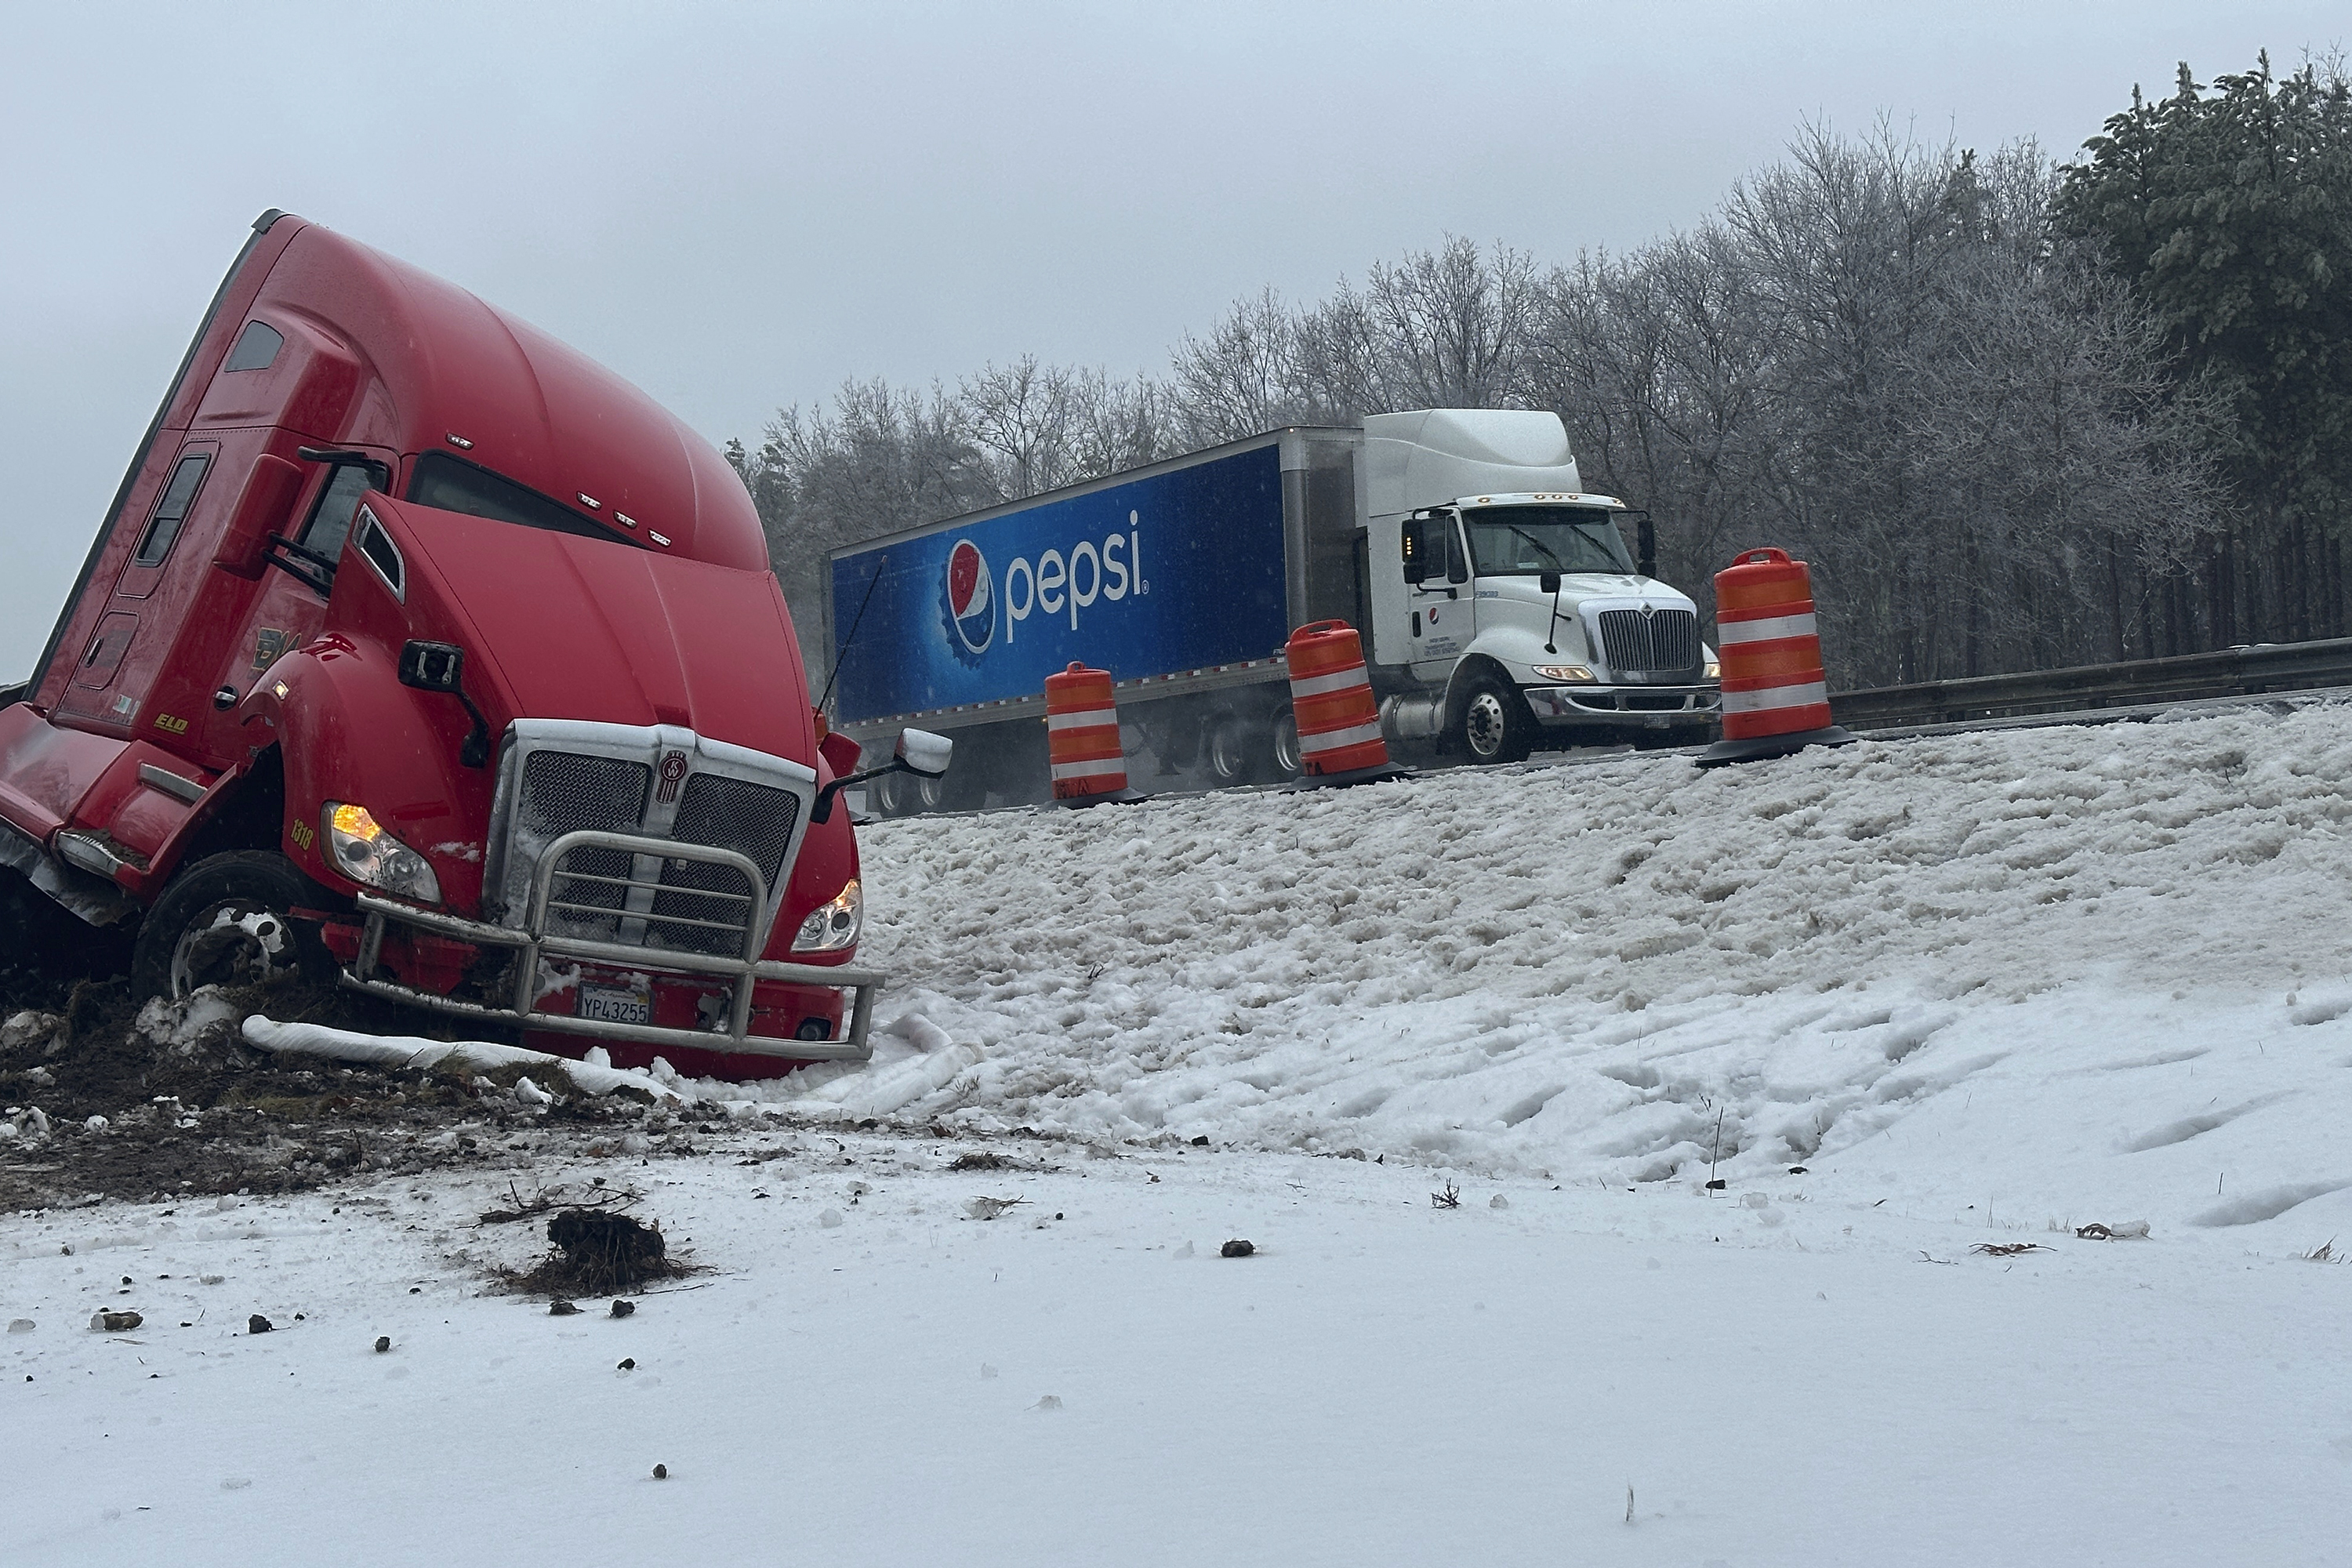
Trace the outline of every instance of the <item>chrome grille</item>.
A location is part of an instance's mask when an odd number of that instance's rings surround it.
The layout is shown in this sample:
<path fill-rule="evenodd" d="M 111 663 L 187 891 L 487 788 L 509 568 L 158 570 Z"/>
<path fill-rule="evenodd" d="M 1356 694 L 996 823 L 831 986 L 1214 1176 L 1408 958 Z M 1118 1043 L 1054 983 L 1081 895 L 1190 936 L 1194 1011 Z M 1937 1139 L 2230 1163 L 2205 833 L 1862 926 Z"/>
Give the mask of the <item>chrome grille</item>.
<path fill-rule="evenodd" d="M 643 816 L 653 777 L 650 765 L 620 759 L 541 750 L 527 757 L 513 836 L 526 860 L 535 860 L 541 849 L 562 833 L 581 829 L 613 832 L 635 832 Z M 582 847 L 568 855 L 547 922 L 550 934 L 605 942 L 615 941 L 633 869 L 633 856 L 612 848 Z"/>
<path fill-rule="evenodd" d="M 704 773 L 692 776 L 687 784 L 669 837 L 679 842 L 735 850 L 756 864 L 771 889 L 776 885 L 797 818 L 799 800 L 790 793 L 737 778 Z M 740 891 L 741 874 L 729 866 L 672 859 L 666 863 L 646 925 L 649 937 L 663 946 L 716 954 L 740 951 L 740 939 L 700 922 L 719 922 L 743 907 L 728 897 Z"/>
<path fill-rule="evenodd" d="M 764 942 L 791 874 L 793 850 L 803 830 L 813 782 L 784 760 L 710 741 L 673 727 L 640 728 L 569 721 L 523 720 L 512 725 L 500 764 L 494 824 L 485 856 L 485 910 L 509 927 L 523 928 L 539 908 L 539 930 L 545 938 L 718 958 L 741 958 Z"/>
<path fill-rule="evenodd" d="M 772 887 L 777 881 L 796 822 L 800 800 L 791 793 L 745 780 L 710 773 L 698 773 L 688 779 L 670 835 L 679 841 L 731 849 L 753 861 Z"/>
<path fill-rule="evenodd" d="M 1613 675 L 1695 671 L 1701 662 L 1696 616 L 1684 609 L 1659 609 L 1648 615 L 1631 609 L 1609 609 L 1596 615 L 1604 660 Z"/>

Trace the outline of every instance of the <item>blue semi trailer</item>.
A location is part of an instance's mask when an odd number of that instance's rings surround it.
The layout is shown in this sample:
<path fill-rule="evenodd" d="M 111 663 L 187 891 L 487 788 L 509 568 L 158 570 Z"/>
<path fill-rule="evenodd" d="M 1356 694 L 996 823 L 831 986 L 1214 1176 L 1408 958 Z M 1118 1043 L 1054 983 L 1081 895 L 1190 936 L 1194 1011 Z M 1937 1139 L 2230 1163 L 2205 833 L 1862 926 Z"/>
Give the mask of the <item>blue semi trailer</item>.
<path fill-rule="evenodd" d="M 956 767 L 944 781 L 896 773 L 881 781 L 881 809 L 891 813 L 1046 797 L 1043 680 L 1075 660 L 1111 671 L 1139 785 L 1172 773 L 1213 785 L 1282 779 L 1298 767 L 1282 644 L 1297 625 L 1340 618 L 1360 629 L 1387 738 L 1402 752 L 1453 751 L 1478 763 L 1519 760 L 1543 737 L 1681 742 L 1706 739 L 1719 708 L 1718 672 L 1692 600 L 1651 576 L 1648 520 L 1612 498 L 1584 492 L 1559 420 L 1547 412 L 1433 410 L 1369 417 L 1360 427 L 1287 428 L 833 552 L 830 562 L 827 631 L 837 666 L 829 715 L 835 728 L 869 745 L 911 723 L 956 737 Z"/>

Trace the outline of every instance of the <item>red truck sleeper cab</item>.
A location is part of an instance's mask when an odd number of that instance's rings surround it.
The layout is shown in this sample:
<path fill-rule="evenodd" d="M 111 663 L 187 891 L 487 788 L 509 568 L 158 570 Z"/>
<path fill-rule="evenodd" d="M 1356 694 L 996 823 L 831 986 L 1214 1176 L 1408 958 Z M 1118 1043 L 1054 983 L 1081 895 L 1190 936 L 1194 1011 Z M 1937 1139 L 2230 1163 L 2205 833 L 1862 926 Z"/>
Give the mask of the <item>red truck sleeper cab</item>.
<path fill-rule="evenodd" d="M 292 215 L 266 213 L 223 284 L 126 478 L 34 677 L 0 711 L 0 857 L 89 921 L 139 920 L 133 980 L 160 994 L 299 963 L 340 964 L 344 984 L 486 1022 L 599 1041 L 624 1065 L 664 1053 L 684 1070 L 770 1077 L 782 1059 L 862 1058 L 876 975 L 848 967 L 862 922 L 856 844 L 828 788 L 855 765 L 856 745 L 818 733 L 793 630 L 751 500 L 719 454 L 626 382 L 466 292 Z"/>

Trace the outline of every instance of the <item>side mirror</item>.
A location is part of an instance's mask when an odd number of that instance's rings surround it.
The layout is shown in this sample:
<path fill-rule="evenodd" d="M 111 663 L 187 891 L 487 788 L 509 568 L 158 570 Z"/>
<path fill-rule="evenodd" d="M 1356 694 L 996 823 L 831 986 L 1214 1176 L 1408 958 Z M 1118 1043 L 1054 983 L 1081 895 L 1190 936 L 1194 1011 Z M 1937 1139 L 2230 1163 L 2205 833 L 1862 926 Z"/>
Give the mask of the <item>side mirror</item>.
<path fill-rule="evenodd" d="M 264 574 L 268 539 L 287 526 L 304 478 L 304 471 L 297 465 L 268 454 L 257 458 L 215 552 L 213 565 L 241 578 L 257 579 Z"/>
<path fill-rule="evenodd" d="M 465 650 L 455 645 L 421 641 L 408 641 L 402 648 L 397 675 L 401 684 L 416 689 L 444 693 L 457 693 L 461 689 Z"/>
<path fill-rule="evenodd" d="M 829 820 L 835 796 L 845 789 L 889 773 L 902 771 L 927 778 L 939 778 L 947 773 L 954 743 L 945 736 L 916 729 L 902 730 L 896 742 L 891 762 L 838 778 L 819 791 L 811 812 L 811 821 L 822 825 Z"/>
<path fill-rule="evenodd" d="M 906 771 L 921 777 L 936 779 L 945 775 L 950 766 L 953 743 L 948 737 L 916 729 L 907 729 L 900 732 L 894 750 L 894 761 Z"/>
<path fill-rule="evenodd" d="M 1540 574 L 1538 580 L 1539 591 L 1546 594 L 1556 595 L 1560 591 L 1562 580 L 1559 572 L 1547 571 Z"/>
<path fill-rule="evenodd" d="M 464 766 L 478 768 L 487 765 L 489 750 L 489 731 L 486 719 L 463 689 L 464 648 L 445 643 L 413 640 L 403 644 L 396 672 L 401 684 L 411 689 L 455 696 L 465 710 L 472 725 L 459 750 L 459 760 Z"/>

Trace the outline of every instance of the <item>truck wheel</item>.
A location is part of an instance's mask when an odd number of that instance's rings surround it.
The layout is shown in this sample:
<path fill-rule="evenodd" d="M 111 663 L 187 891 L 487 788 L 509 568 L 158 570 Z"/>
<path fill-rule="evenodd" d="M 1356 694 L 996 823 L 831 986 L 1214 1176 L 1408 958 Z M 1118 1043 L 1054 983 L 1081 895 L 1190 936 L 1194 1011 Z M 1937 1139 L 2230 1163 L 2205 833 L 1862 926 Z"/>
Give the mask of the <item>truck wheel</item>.
<path fill-rule="evenodd" d="M 944 796 L 944 780 L 929 778 L 900 771 L 885 774 L 876 782 L 876 795 L 881 816 L 898 817 L 938 809 Z"/>
<path fill-rule="evenodd" d="M 1275 783 L 1287 782 L 1300 775 L 1301 757 L 1298 733 L 1294 711 L 1286 706 L 1276 717 L 1271 727 L 1268 752 L 1268 758 Z"/>
<path fill-rule="evenodd" d="M 135 994 L 179 998 L 205 984 L 249 985 L 298 977 L 321 981 L 333 973 L 333 962 L 312 926 L 290 919 L 290 910 L 330 904 L 333 897 L 276 852 L 243 851 L 211 856 L 181 871 L 141 923 L 132 954 L 131 977 Z"/>
<path fill-rule="evenodd" d="M 1253 783 L 1250 727 L 1241 716 L 1225 712 L 1212 719 L 1203 747 L 1203 761 L 1213 785 L 1223 787 Z"/>
<path fill-rule="evenodd" d="M 1533 751 L 1537 725 L 1524 698 L 1514 689 L 1488 675 L 1475 678 L 1465 696 L 1461 715 L 1453 738 L 1473 763 L 1482 765 L 1523 762 Z"/>

